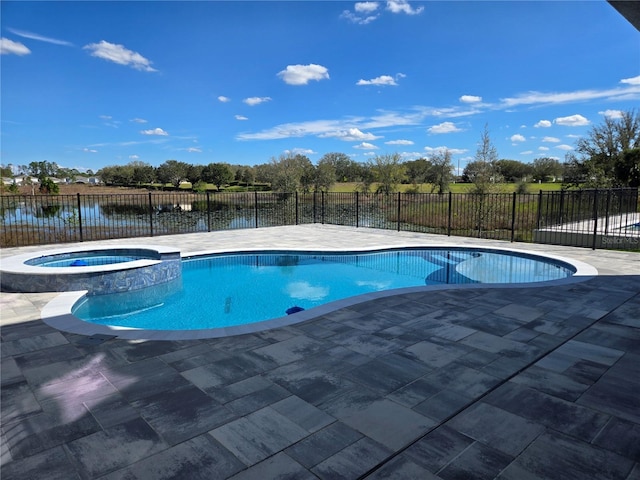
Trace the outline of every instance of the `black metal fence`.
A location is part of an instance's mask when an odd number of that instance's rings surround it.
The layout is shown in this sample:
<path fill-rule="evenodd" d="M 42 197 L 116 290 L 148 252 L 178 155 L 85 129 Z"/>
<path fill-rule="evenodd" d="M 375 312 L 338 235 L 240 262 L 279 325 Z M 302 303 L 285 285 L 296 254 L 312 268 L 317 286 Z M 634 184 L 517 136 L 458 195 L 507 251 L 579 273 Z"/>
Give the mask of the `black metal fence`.
<path fill-rule="evenodd" d="M 637 189 L 612 189 L 545 192 L 534 194 L 426 194 L 298 193 L 174 193 L 20 196 L 0 196 L 1 221 L 0 246 L 6 247 L 223 230 L 317 223 L 432 233 L 445 235 L 629 250 L 640 250 L 640 213 Z"/>

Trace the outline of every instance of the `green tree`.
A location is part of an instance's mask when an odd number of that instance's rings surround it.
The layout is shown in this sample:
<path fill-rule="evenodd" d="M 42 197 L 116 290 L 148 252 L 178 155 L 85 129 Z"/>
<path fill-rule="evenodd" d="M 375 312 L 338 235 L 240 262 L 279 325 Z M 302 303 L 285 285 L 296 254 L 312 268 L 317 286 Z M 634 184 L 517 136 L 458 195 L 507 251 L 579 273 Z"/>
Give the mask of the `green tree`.
<path fill-rule="evenodd" d="M 152 165 L 144 162 L 138 161 L 133 161 L 128 164 L 131 169 L 131 182 L 139 186 L 139 185 L 151 183 L 155 180 L 155 171 Z"/>
<path fill-rule="evenodd" d="M 431 176 L 433 167 L 433 163 L 431 161 L 424 158 L 418 158 L 420 159 L 404 162 L 406 176 L 409 182 L 413 184 L 416 191 L 419 190 L 419 185 L 426 183 L 431 183 Z"/>
<path fill-rule="evenodd" d="M 13 176 L 13 172 L 11 166 L 4 166 L 0 165 L 0 175 L 3 177 L 8 178 L 12 178 Z"/>
<path fill-rule="evenodd" d="M 498 160 L 498 156 L 497 151 L 491 140 L 487 123 L 486 123 L 478 145 L 474 161 L 469 163 L 465 169 L 465 173 L 473 163 L 472 175 L 468 175 L 469 180 L 474 184 L 473 193 L 490 193 L 497 190 L 495 186 L 500 182 L 500 177 L 497 164 Z"/>
<path fill-rule="evenodd" d="M 255 180 L 258 182 L 272 184 L 275 177 L 275 175 L 277 160 L 272 158 L 271 162 L 257 165 L 252 168 L 255 174 Z"/>
<path fill-rule="evenodd" d="M 127 186 L 133 184 L 134 167 L 129 164 L 127 165 L 121 165 L 107 166 L 98 171 L 98 176 L 105 184 Z"/>
<path fill-rule="evenodd" d="M 452 170 L 454 169 L 451 160 L 451 152 L 447 149 L 435 153 L 430 159 L 432 164 L 430 171 L 432 175 L 430 181 L 432 184 L 432 193 L 436 190 L 441 194 L 449 191 L 449 185 L 453 178 Z"/>
<path fill-rule="evenodd" d="M 614 170 L 616 177 L 620 182 L 623 185 L 630 187 L 640 187 L 640 148 L 628 149 L 623 153 L 622 157 L 617 160 L 614 166 Z"/>
<path fill-rule="evenodd" d="M 246 184 L 247 186 L 252 185 L 254 185 L 256 180 L 256 174 L 254 168 L 247 166 L 243 167 L 242 168 L 239 180 Z"/>
<path fill-rule="evenodd" d="M 45 161 L 32 162 L 28 165 L 27 169 L 27 173 L 32 176 L 36 177 L 39 179 L 43 179 L 47 177 L 54 177 L 57 175 L 59 167 L 55 162 L 50 162 L 45 160 Z"/>
<path fill-rule="evenodd" d="M 228 185 L 234 178 L 234 173 L 230 165 L 223 163 L 211 163 L 203 168 L 202 175 L 203 180 L 216 185 L 217 190 L 219 191 L 223 185 Z"/>
<path fill-rule="evenodd" d="M 563 165 L 556 159 L 545 157 L 534 159 L 532 167 L 533 169 L 533 176 L 534 180 L 542 182 L 554 181 L 563 174 Z"/>
<path fill-rule="evenodd" d="M 156 168 L 156 178 L 163 184 L 170 184 L 177 188 L 184 179 L 186 179 L 189 165 L 187 163 L 175 160 L 167 160 Z"/>
<path fill-rule="evenodd" d="M 397 187 L 405 177 L 405 168 L 401 161 L 401 156 L 397 153 L 387 155 L 377 155 L 370 163 L 370 168 L 374 175 L 375 181 L 379 183 L 378 191 L 387 195 L 397 191 Z"/>
<path fill-rule="evenodd" d="M 359 171 L 357 178 L 358 185 L 356 186 L 356 190 L 366 194 L 370 193 L 371 187 L 376 180 L 374 171 L 369 163 L 365 165 L 361 165 Z"/>
<path fill-rule="evenodd" d="M 325 154 L 320 160 L 318 164 L 327 162 L 332 165 L 335 171 L 335 179 L 339 182 L 354 182 L 358 180 L 360 174 L 361 166 L 359 163 L 353 160 L 346 154 L 338 152 L 333 152 Z"/>
<path fill-rule="evenodd" d="M 268 174 L 272 186 L 272 190 L 284 193 L 292 193 L 298 190 L 301 184 L 301 179 L 305 171 L 312 162 L 306 156 L 299 154 L 293 155 L 289 154 L 287 155 L 282 155 L 277 159 L 272 159 L 271 164 L 271 168 Z"/>
<path fill-rule="evenodd" d="M 316 170 L 314 185 L 315 191 L 329 191 L 334 183 L 336 182 L 336 170 L 333 162 L 323 156 L 319 161 Z"/>
<path fill-rule="evenodd" d="M 581 157 L 574 159 L 584 169 L 587 185 L 597 187 L 630 186 L 636 175 L 634 171 L 636 165 L 629 158 L 633 159 L 634 154 L 625 158 L 626 153 L 640 147 L 640 118 L 635 111 L 623 112 L 620 118 L 605 117 L 604 122 L 593 127 L 588 134 L 577 141 L 575 151 Z"/>
<path fill-rule="evenodd" d="M 316 178 L 316 167 L 310 162 L 302 162 L 300 165 L 300 171 L 301 171 L 299 183 L 301 191 L 304 193 L 310 193 L 311 189 L 315 184 Z"/>
<path fill-rule="evenodd" d="M 203 175 L 204 165 L 199 165 L 189 164 L 187 170 L 186 174 L 186 178 L 193 186 L 201 180 L 203 179 Z"/>
<path fill-rule="evenodd" d="M 496 164 L 499 174 L 506 182 L 520 182 L 525 180 L 532 175 L 533 168 L 532 165 L 520 161 L 507 159 L 501 159 L 496 162 Z"/>
<path fill-rule="evenodd" d="M 39 192 L 43 194 L 59 194 L 59 187 L 50 177 L 44 177 L 39 182 Z"/>

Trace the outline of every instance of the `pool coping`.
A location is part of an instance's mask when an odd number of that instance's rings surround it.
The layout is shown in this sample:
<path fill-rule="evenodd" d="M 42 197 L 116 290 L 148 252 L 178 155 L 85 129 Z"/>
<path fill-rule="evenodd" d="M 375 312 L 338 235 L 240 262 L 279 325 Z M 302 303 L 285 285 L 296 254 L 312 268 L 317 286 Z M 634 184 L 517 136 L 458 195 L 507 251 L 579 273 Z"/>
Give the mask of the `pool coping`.
<path fill-rule="evenodd" d="M 341 309 L 376 299 L 419 292 L 429 292 L 442 290 L 532 288 L 565 285 L 587 281 L 598 275 L 597 269 L 588 263 L 562 256 L 521 249 L 488 246 L 478 247 L 465 246 L 464 249 L 491 250 L 551 259 L 571 265 L 577 271 L 570 277 L 550 281 L 504 284 L 470 284 L 430 285 L 402 288 L 368 293 L 334 301 L 293 314 L 262 321 L 241 325 L 209 329 L 189 330 L 155 330 L 94 324 L 83 320 L 72 314 L 73 305 L 87 294 L 87 290 L 63 292 L 45 305 L 41 312 L 41 319 L 51 327 L 68 332 L 87 336 L 100 335 L 109 335 L 128 340 L 191 340 L 226 337 L 259 332 L 287 326 L 318 318 Z M 347 252 L 362 253 L 387 249 L 418 248 L 461 248 L 453 243 L 439 242 L 435 244 L 396 244 L 344 249 L 334 248 L 324 248 L 308 252 Z M 245 248 L 239 249 L 223 248 L 189 252 L 182 255 L 182 259 L 209 255 L 258 252 L 289 251 L 301 252 L 306 250 L 290 248 L 267 249 L 261 248 Z M 160 247 L 145 246 L 137 248 L 159 249 Z M 94 250 L 100 247 L 95 247 L 87 250 Z M 175 252 L 167 247 L 161 247 Z"/>

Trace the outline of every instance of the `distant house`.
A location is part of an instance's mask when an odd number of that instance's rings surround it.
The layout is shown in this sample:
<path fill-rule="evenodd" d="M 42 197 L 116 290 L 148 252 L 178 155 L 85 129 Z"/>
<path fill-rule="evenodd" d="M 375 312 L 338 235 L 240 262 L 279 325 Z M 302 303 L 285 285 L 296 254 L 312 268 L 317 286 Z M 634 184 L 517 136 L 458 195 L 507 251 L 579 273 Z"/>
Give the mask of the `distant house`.
<path fill-rule="evenodd" d="M 17 185 L 38 184 L 39 182 L 37 177 L 33 177 L 26 175 L 20 175 L 13 178 L 13 179 Z"/>
<path fill-rule="evenodd" d="M 99 177 L 93 176 L 88 177 L 86 176 L 76 176 L 75 179 L 75 183 L 78 184 L 86 184 L 97 185 L 101 183 L 101 181 Z"/>
<path fill-rule="evenodd" d="M 9 177 L 2 177 L 2 183 L 5 185 L 11 185 L 14 183 L 14 179 Z"/>

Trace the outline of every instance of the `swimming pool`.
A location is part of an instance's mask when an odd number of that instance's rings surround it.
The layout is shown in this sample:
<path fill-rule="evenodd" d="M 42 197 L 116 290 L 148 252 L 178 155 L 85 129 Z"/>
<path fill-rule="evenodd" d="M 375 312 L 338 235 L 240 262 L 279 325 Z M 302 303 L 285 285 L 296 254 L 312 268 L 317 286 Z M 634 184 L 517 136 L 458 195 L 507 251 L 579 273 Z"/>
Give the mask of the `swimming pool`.
<path fill-rule="evenodd" d="M 257 323 L 285 316 L 289 313 L 317 308 L 330 303 L 373 293 L 424 286 L 475 284 L 516 284 L 564 279 L 574 274 L 577 270 L 567 263 L 538 256 L 486 249 L 435 248 L 410 248 L 363 252 L 298 252 L 294 251 L 252 252 L 200 256 L 183 259 L 181 280 L 148 288 L 142 292 L 128 292 L 109 295 L 87 296 L 75 304 L 72 310 L 73 315 L 94 324 L 128 328 L 162 330 L 195 330 L 222 329 Z"/>

